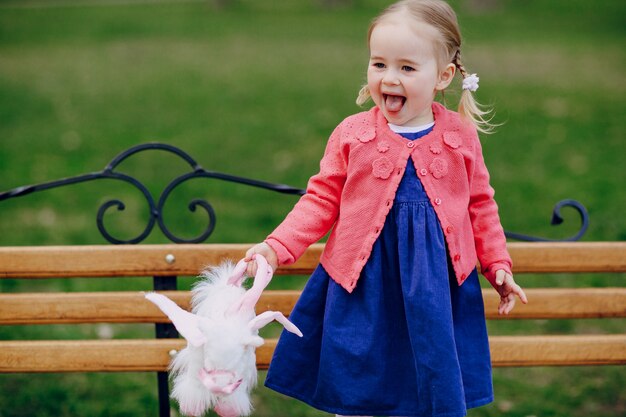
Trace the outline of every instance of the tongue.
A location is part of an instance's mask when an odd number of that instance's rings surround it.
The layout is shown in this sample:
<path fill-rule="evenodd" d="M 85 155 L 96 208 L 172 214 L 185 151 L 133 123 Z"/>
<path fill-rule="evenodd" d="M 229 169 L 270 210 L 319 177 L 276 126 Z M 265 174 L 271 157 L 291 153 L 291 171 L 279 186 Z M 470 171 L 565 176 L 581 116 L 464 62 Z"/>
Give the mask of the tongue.
<path fill-rule="evenodd" d="M 398 96 L 388 95 L 386 96 L 385 105 L 387 109 L 388 110 L 394 112 L 400 111 L 403 105 L 404 101 L 404 97 Z"/>

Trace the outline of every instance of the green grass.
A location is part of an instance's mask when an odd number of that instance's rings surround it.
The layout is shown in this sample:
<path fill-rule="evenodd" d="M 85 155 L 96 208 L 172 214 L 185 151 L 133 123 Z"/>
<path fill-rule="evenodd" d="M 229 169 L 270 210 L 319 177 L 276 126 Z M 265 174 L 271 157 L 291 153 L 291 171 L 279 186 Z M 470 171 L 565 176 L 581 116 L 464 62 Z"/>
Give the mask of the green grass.
<path fill-rule="evenodd" d="M 221 11 L 204 1 L 94 5 L 68 0 L 55 7 L 37 7 L 44 2 L 0 0 L 0 190 L 101 170 L 118 153 L 135 144 L 159 140 L 186 150 L 206 169 L 303 187 L 316 169 L 328 135 L 341 119 L 359 110 L 353 102 L 364 77 L 367 51 L 364 39 L 368 23 L 386 1 L 356 1 L 354 6 L 325 9 L 316 1 L 282 2 L 239 0 Z M 469 70 L 481 76 L 480 101 L 494 105 L 496 122 L 503 123 L 494 136 L 485 137 L 482 143 L 506 230 L 557 238 L 573 234 L 578 227 L 576 214 L 564 210 L 565 225 L 549 227 L 552 204 L 570 197 L 583 202 L 590 212 L 590 228 L 584 240 L 626 240 L 624 155 L 625 105 L 624 1 L 581 1 L 455 1 L 465 38 L 464 60 Z M 146 225 L 146 204 L 131 186 L 108 180 L 54 190 L 0 203 L 0 245 L 104 244 L 95 226 L 96 211 L 103 202 L 115 197 L 127 203 L 126 212 L 109 211 L 104 219 L 111 233 L 122 238 L 136 237 Z M 496 402 L 471 412 L 469 416 L 622 416 L 626 411 L 624 367 L 495 369 Z M 0 416 L 123 416 L 156 415 L 155 377 L 151 374 L 81 374 L 73 375 L 0 375 Z M 189 213 L 186 206 L 193 198 L 205 198 L 214 205 L 219 221 L 210 242 L 255 242 L 261 240 L 289 210 L 296 198 L 200 178 L 181 185 L 166 205 L 166 223 L 175 233 L 187 237 L 198 235 L 206 221 L 203 212 Z M 623 333 L 624 320 L 490 321 L 491 334 Z M 0 328 L 0 339 L 93 338 L 113 330 L 113 337 L 151 337 L 150 326 L 7 326 Z M 144 181 L 157 198 L 168 182 L 190 168 L 163 152 L 129 158 L 118 169 Z M 75 280 L 0 280 L 0 291 L 58 291 L 148 289 L 150 280 Z M 260 387 L 255 392 L 256 416 L 321 416 L 326 415 Z M 623 276 L 583 275 L 525 275 L 517 278 L 525 286 L 623 286 Z M 301 287 L 303 279 L 286 279 L 272 287 Z M 447 96 L 449 106 L 455 107 L 459 81 Z M 166 242 L 157 228 L 146 243 Z"/>

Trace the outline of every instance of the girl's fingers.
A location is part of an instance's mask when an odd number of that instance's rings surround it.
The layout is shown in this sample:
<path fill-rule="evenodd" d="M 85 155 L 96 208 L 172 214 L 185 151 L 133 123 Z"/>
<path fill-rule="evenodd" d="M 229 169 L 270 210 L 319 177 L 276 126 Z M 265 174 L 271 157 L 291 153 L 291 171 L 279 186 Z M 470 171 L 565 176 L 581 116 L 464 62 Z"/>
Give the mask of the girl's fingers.
<path fill-rule="evenodd" d="M 528 300 L 526 295 L 522 288 L 515 282 L 512 276 L 504 271 L 496 271 L 501 273 L 499 277 L 502 283 L 497 289 L 501 296 L 501 300 L 498 309 L 498 313 L 508 315 L 514 308 L 516 301 L 516 296 L 519 297 L 523 304 L 527 304 Z M 498 283 L 498 279 L 496 279 L 496 283 Z"/>
<path fill-rule="evenodd" d="M 515 298 L 514 294 L 509 294 L 509 295 L 501 297 L 500 306 L 499 304 L 498 312 L 501 316 L 503 314 L 508 315 L 515 305 Z"/>
<path fill-rule="evenodd" d="M 514 307 L 516 302 L 515 297 L 513 294 L 511 294 L 506 298 L 508 298 L 508 302 L 505 310 L 505 314 L 507 315 L 511 312 Z"/>
<path fill-rule="evenodd" d="M 507 295 L 502 295 L 500 301 L 498 311 L 499 315 L 506 314 L 510 300 L 509 296 Z"/>
<path fill-rule="evenodd" d="M 504 282 L 507 277 L 508 279 L 506 272 L 503 270 L 497 270 L 496 273 L 496 284 L 500 286 L 503 285 Z"/>
<path fill-rule="evenodd" d="M 246 275 L 250 277 L 254 277 L 256 275 L 257 267 L 257 263 L 251 259 L 248 263 L 246 270 Z"/>
<path fill-rule="evenodd" d="M 498 308 L 498 314 L 502 315 L 504 312 L 505 307 L 506 303 L 506 299 L 505 297 L 501 297 L 500 302 Z"/>
<path fill-rule="evenodd" d="M 527 304 L 528 302 L 527 296 L 526 295 L 522 288 L 518 285 L 517 284 L 514 292 L 515 292 L 522 302 L 522 303 Z"/>
<path fill-rule="evenodd" d="M 498 310 L 499 315 L 501 315 L 505 314 L 506 305 L 506 301 L 502 299 Z"/>

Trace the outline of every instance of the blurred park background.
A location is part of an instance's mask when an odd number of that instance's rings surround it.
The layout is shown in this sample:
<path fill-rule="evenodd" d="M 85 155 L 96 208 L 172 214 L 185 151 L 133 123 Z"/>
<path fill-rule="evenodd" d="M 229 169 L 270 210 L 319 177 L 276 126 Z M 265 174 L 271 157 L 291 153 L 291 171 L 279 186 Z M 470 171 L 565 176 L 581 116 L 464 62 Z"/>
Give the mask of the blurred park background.
<path fill-rule="evenodd" d="M 182 148 L 206 169 L 300 187 L 315 173 L 329 133 L 343 118 L 360 110 L 354 100 L 364 79 L 368 54 L 365 38 L 369 21 L 389 2 L 381 0 L 202 0 L 0 0 L 0 191 L 100 170 L 121 151 L 140 143 L 158 141 Z M 626 240 L 625 98 L 626 82 L 626 2 L 619 0 L 451 0 L 457 10 L 464 37 L 463 57 L 467 69 L 480 75 L 479 101 L 495 106 L 495 121 L 502 124 L 495 134 L 482 139 L 505 230 L 555 238 L 570 236 L 579 229 L 578 217 L 573 210 L 564 210 L 564 226 L 549 226 L 553 204 L 567 197 L 581 201 L 589 210 L 590 227 L 583 241 Z M 127 205 L 125 212 L 108 211 L 104 221 L 112 235 L 125 240 L 139 235 L 147 223 L 147 204 L 134 188 L 119 182 L 105 180 L 52 190 L 0 203 L 0 245 L 106 244 L 96 227 L 96 212 L 102 203 L 116 197 Z M 470 412 L 468 416 L 626 416 L 626 374 L 623 367 L 495 369 L 495 403 Z M 158 414 L 154 374 L 0 375 L 0 416 L 153 416 Z M 256 242 L 262 240 L 292 207 L 296 197 L 201 178 L 178 187 L 166 205 L 166 224 L 176 234 L 188 238 L 198 235 L 207 222 L 204 212 L 189 213 L 186 206 L 194 197 L 207 199 L 218 213 L 217 227 L 209 242 Z M 152 326 L 104 325 L 96 326 L 7 326 L 0 328 L 0 339 L 28 337 L 43 339 L 153 336 Z M 624 319 L 489 322 L 491 334 L 523 334 L 528 331 L 553 334 L 624 332 Z M 170 180 L 190 170 L 181 160 L 163 152 L 146 152 L 124 162 L 119 169 L 147 184 L 157 198 Z M 0 291 L 71 291 L 151 288 L 149 279 L 38 281 L 0 280 Z M 256 416 L 323 416 L 327 415 L 260 387 L 255 392 Z M 613 278 L 585 275 L 525 275 L 518 278 L 523 286 L 623 286 Z M 301 288 L 303 279 L 276 278 L 273 287 Z M 448 106 L 456 109 L 460 80 L 446 96 Z M 158 228 L 144 243 L 166 242 Z M 181 282 L 183 287 L 193 283 L 192 276 Z"/>

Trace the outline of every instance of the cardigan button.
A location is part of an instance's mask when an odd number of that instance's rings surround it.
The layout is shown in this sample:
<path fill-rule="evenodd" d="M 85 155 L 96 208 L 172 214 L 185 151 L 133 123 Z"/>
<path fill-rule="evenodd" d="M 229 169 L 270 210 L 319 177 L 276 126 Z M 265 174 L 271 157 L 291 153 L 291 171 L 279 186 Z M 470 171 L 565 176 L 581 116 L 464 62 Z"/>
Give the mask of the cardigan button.
<path fill-rule="evenodd" d="M 454 227 L 452 226 L 448 226 L 446 229 L 447 234 L 449 234 L 453 233 L 454 229 Z"/>
<path fill-rule="evenodd" d="M 461 276 L 461 280 L 465 280 L 467 276 L 466 274 L 462 274 Z"/>
<path fill-rule="evenodd" d="M 457 262 L 460 260 L 460 254 L 455 254 L 453 259 L 456 263 Z"/>
<path fill-rule="evenodd" d="M 412 142 L 408 142 L 407 145 L 408 148 L 413 148 L 415 146 L 415 142 L 411 141 Z"/>
<path fill-rule="evenodd" d="M 442 204 L 442 200 L 440 198 L 436 198 L 435 197 L 434 202 L 436 205 L 440 205 Z"/>
<path fill-rule="evenodd" d="M 424 168 L 423 167 L 420 171 L 420 175 L 424 176 L 427 175 L 428 171 Z"/>

